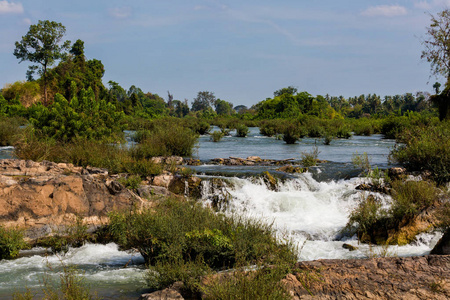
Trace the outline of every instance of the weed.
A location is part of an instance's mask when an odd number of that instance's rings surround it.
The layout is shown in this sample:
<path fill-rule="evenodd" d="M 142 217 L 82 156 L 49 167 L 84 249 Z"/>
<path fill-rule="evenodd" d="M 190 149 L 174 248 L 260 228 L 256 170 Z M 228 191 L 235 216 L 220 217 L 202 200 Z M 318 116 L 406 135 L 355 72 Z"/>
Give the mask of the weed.
<path fill-rule="evenodd" d="M 301 161 L 300 161 L 303 166 L 304 167 L 308 168 L 309 167 L 317 165 L 317 159 L 319 154 L 318 147 L 316 146 L 314 146 L 312 150 L 309 152 L 302 152 L 301 155 Z"/>
<path fill-rule="evenodd" d="M 121 178 L 120 177 L 119 182 L 127 188 L 133 190 L 137 190 L 139 187 L 142 181 L 141 177 L 138 175 L 130 175 L 125 178 Z"/>

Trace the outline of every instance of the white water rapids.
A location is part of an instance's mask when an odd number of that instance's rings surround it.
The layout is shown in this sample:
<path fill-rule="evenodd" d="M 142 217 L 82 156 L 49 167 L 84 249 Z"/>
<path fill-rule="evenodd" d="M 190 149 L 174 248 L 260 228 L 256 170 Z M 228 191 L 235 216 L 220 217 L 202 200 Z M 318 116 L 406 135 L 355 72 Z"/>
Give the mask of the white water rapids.
<path fill-rule="evenodd" d="M 299 174 L 297 179 L 290 179 L 278 184 L 276 191 L 269 189 L 262 179 L 248 179 L 232 178 L 228 187 L 222 188 L 222 193 L 228 195 L 228 204 L 224 212 L 231 214 L 235 213 L 274 224 L 280 237 L 286 237 L 292 239 L 299 247 L 299 260 L 360 258 L 381 255 L 387 251 L 389 255 L 407 256 L 424 255 L 429 253 L 440 237 L 440 232 L 421 234 L 412 244 L 404 246 L 374 247 L 359 244 L 355 237 L 340 239 L 340 233 L 347 223 L 351 211 L 356 208 L 363 194 L 354 189 L 363 180 L 359 178 L 345 180 L 325 182 L 319 182 L 313 179 L 311 173 Z M 206 183 L 204 187 L 204 200 L 207 201 L 219 191 Z M 358 247 L 358 250 L 351 252 L 341 246 L 345 243 Z M 389 197 L 379 194 L 375 194 L 385 202 L 389 202 Z"/>

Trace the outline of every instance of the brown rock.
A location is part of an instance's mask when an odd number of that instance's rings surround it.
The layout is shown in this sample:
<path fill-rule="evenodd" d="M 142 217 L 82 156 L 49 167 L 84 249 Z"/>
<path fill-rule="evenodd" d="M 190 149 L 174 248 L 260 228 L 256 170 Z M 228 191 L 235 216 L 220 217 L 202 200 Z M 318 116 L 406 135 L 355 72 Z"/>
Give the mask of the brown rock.
<path fill-rule="evenodd" d="M 110 211 L 128 208 L 135 206 L 143 207 L 147 202 L 115 181 L 110 178 L 104 179 L 105 173 L 103 169 L 91 168 L 83 169 L 83 173 L 88 175 L 80 175 L 77 169 L 68 164 L 63 165 L 47 162 L 39 164 L 31 161 L 11 160 L 0 160 L 0 225 L 9 226 L 19 226 L 28 229 L 33 228 L 34 232 L 40 232 L 36 228 L 43 227 L 47 228 L 43 232 L 73 223 L 76 216 L 81 216 L 89 225 L 104 224 Z M 14 169 L 26 174 L 35 174 L 31 175 L 24 175 L 18 181 L 16 177 L 5 176 L 4 173 L 11 173 Z"/>
<path fill-rule="evenodd" d="M 177 291 L 173 289 L 169 288 L 166 288 L 166 289 L 158 291 L 152 293 L 144 294 L 139 297 L 139 300 L 159 300 L 163 299 L 166 300 L 170 300 L 175 299 L 180 300 L 184 299 L 181 294 Z"/>
<path fill-rule="evenodd" d="M 335 260 L 322 260 L 307 262 L 301 262 L 296 264 L 297 271 L 287 276 L 283 281 L 294 299 L 409 299 L 450 299 L 450 256 L 426 256 L 424 257 L 412 257 L 404 258 L 396 257 L 365 259 Z"/>

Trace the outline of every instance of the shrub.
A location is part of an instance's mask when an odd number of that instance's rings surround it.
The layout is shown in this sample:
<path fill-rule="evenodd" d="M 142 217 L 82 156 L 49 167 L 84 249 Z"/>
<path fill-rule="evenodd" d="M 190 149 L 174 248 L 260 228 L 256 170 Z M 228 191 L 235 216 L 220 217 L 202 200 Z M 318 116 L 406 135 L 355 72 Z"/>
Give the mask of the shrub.
<path fill-rule="evenodd" d="M 210 139 L 214 142 L 218 142 L 223 138 L 224 134 L 223 132 L 219 131 L 214 131 L 211 135 Z"/>
<path fill-rule="evenodd" d="M 23 236 L 23 231 L 15 228 L 11 228 L 7 229 L 0 226 L 0 259 L 9 259 L 17 257 L 19 253 L 19 251 L 28 247 L 28 244 L 24 241 Z"/>
<path fill-rule="evenodd" d="M 391 160 L 398 162 L 410 171 L 430 171 L 434 180 L 439 184 L 444 184 L 450 181 L 450 148 L 450 122 L 447 121 L 435 126 L 422 127 L 422 126 L 413 127 L 406 130 L 401 135 L 395 148 L 391 151 L 390 156 Z"/>
<path fill-rule="evenodd" d="M 324 138 L 323 136 L 324 142 L 323 140 L 324 145 L 330 145 L 332 140 L 333 140 L 333 136 L 331 134 L 327 133 L 328 134 L 325 134 Z"/>
<path fill-rule="evenodd" d="M 236 136 L 239 137 L 246 137 L 248 135 L 249 131 L 248 127 L 243 124 L 240 124 L 236 126 Z"/>
<path fill-rule="evenodd" d="M 136 211 L 124 213 L 111 213 L 109 230 L 117 243 L 124 249 L 137 249 L 143 256 L 148 264 L 157 268 L 160 276 L 173 279 L 164 280 L 165 284 L 186 275 L 180 274 L 170 275 L 161 273 L 161 268 L 173 273 L 180 268 L 188 270 L 191 263 L 205 264 L 207 268 L 216 269 L 226 269 L 243 265 L 249 265 L 259 262 L 266 264 L 279 263 L 293 263 L 297 260 L 295 248 L 290 242 L 281 242 L 276 239 L 272 226 L 260 222 L 234 217 L 227 217 L 221 214 L 214 213 L 211 209 L 189 201 L 184 202 L 174 199 L 166 199 L 150 210 Z M 200 270 L 205 270 L 205 266 L 201 266 Z"/>
<path fill-rule="evenodd" d="M 309 152 L 302 152 L 301 155 L 301 161 L 300 161 L 303 166 L 307 168 L 313 166 L 317 165 L 317 160 L 319 152 L 317 146 L 314 146 L 312 150 Z"/>
<path fill-rule="evenodd" d="M 23 120 L 16 118 L 2 118 L 4 119 L 0 119 L 0 146 L 9 146 L 14 144 L 18 137 L 20 130 L 19 126 L 23 123 Z"/>
<path fill-rule="evenodd" d="M 286 143 L 287 144 L 294 144 L 299 140 L 301 135 L 300 132 L 299 127 L 294 124 L 287 124 L 289 125 L 285 125 L 285 126 L 282 132 L 283 132 L 283 139 Z"/>
<path fill-rule="evenodd" d="M 338 128 L 336 135 L 337 138 L 343 138 L 347 139 L 351 137 L 352 135 L 349 128 L 346 126 L 342 126 Z"/>
<path fill-rule="evenodd" d="M 438 191 L 433 183 L 426 181 L 404 181 L 398 180 L 391 183 L 393 201 L 390 212 L 394 219 L 399 220 L 406 220 L 410 219 L 422 211 L 433 205 L 438 199 Z"/>
<path fill-rule="evenodd" d="M 363 197 L 360 201 L 357 208 L 351 212 L 346 228 L 357 233 L 358 239 L 361 241 L 371 241 L 371 236 L 376 225 L 379 220 L 385 217 L 387 211 L 381 210 L 382 203 L 373 196 L 369 196 L 367 197 Z"/>
<path fill-rule="evenodd" d="M 149 132 L 147 131 L 137 133 L 137 136 L 140 142 L 133 151 L 133 155 L 136 159 L 147 158 L 158 156 L 168 156 L 172 155 L 185 156 L 191 156 L 192 154 L 193 148 L 197 141 L 197 135 L 189 129 L 172 123 L 170 126 L 158 126 Z"/>

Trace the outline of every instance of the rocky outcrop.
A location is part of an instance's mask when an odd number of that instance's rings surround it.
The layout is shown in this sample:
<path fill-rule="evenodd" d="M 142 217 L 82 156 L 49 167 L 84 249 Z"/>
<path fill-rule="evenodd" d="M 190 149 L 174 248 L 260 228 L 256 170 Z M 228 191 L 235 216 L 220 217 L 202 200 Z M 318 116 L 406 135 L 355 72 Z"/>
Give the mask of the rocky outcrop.
<path fill-rule="evenodd" d="M 261 159 L 260 157 L 256 156 L 250 156 L 246 158 L 235 157 L 223 158 L 216 158 L 211 160 L 210 163 L 218 165 L 237 166 L 244 166 L 263 165 L 261 166 L 267 165 L 265 166 L 274 165 L 285 165 L 290 163 L 295 160 L 293 158 L 289 159 L 280 160 L 268 159 Z"/>
<path fill-rule="evenodd" d="M 107 214 L 112 211 L 142 207 L 149 204 L 149 202 L 133 192 L 127 189 L 117 181 L 118 176 L 109 176 L 107 170 L 96 168 L 87 168 L 75 167 L 70 164 L 58 164 L 45 161 L 41 163 L 21 160 L 0 160 L 0 224 L 7 227 L 14 226 L 33 230 L 28 231 L 39 235 L 37 228 L 44 228 L 45 234 L 62 226 L 72 224 L 76 217 L 82 217 L 86 224 L 94 225 L 104 224 L 107 220 Z"/>
<path fill-rule="evenodd" d="M 363 259 L 337 260 L 322 260 L 307 262 L 299 262 L 296 266 L 296 271 L 286 277 L 283 281 L 294 299 L 409 299 L 450 299 L 450 256 L 432 256 L 402 258 L 398 257 Z"/>

